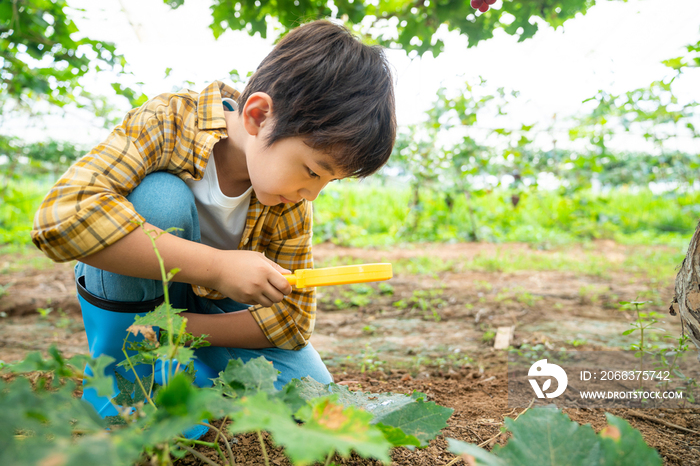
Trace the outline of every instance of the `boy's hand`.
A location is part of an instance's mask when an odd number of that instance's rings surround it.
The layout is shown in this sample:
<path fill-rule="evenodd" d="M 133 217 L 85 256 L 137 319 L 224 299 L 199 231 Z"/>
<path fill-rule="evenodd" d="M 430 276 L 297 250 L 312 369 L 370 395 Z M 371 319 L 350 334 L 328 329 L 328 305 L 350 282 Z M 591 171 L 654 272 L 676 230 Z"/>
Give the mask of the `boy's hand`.
<path fill-rule="evenodd" d="M 257 304 L 268 307 L 283 300 L 285 296 L 292 292 L 292 287 L 282 274 L 289 274 L 293 272 L 283 268 L 259 252 L 234 250 L 236 251 L 220 251 L 222 258 L 218 262 L 217 282 L 215 289 L 234 300 L 244 304 Z"/>

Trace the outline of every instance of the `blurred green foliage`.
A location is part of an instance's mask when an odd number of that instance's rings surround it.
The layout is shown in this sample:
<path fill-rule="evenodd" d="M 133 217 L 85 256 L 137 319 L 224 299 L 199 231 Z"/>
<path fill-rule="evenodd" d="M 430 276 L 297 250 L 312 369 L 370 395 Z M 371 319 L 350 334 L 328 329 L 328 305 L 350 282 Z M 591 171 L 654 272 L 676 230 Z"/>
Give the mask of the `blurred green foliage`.
<path fill-rule="evenodd" d="M 0 135 L 0 244 L 11 243 L 25 244 L 30 241 L 29 233 L 31 229 L 33 215 L 44 196 L 57 177 L 84 153 L 84 149 L 71 143 L 51 140 L 43 142 L 27 143 L 19 139 Z"/>
<path fill-rule="evenodd" d="M 360 247 L 367 246 L 388 246 L 407 242 L 450 241 L 471 241 L 475 221 L 480 240 L 498 242 L 525 242 L 544 248 L 597 239 L 609 239 L 632 244 L 660 244 L 687 245 L 700 216 L 700 191 L 655 194 L 647 189 L 624 187 L 601 192 L 584 189 L 568 194 L 565 190 L 533 191 L 523 196 L 517 207 L 512 206 L 509 190 L 497 189 L 474 198 L 456 197 L 451 204 L 446 203 L 443 193 L 436 191 L 424 191 L 421 211 L 410 210 L 412 192 L 408 186 L 381 186 L 375 183 L 342 182 L 337 186 L 327 188 L 315 202 L 314 238 L 316 242 L 330 241 L 337 244 Z"/>
<path fill-rule="evenodd" d="M 113 123 L 111 115 L 115 108 L 112 96 L 94 95 L 83 86 L 83 79 L 89 74 L 111 71 L 118 76 L 126 74 L 126 59 L 116 52 L 116 45 L 110 42 L 95 40 L 81 34 L 72 18 L 82 10 L 70 7 L 66 0 L 2 0 L 0 4 L 0 115 L 6 117 L 15 112 L 37 112 L 35 102 L 46 101 L 55 108 L 69 105 L 90 110 L 107 125 Z M 116 82 L 113 86 L 116 94 L 125 97 L 132 106 L 138 106 L 146 100 L 146 95 Z"/>

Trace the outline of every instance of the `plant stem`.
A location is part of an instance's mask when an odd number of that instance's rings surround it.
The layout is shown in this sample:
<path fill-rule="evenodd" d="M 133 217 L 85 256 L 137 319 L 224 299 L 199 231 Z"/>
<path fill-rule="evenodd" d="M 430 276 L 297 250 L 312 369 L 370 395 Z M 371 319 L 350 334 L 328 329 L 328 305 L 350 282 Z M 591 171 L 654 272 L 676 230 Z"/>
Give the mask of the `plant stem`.
<path fill-rule="evenodd" d="M 335 451 L 331 451 L 328 456 L 327 458 L 324 466 L 329 466 L 332 459 L 335 453 Z"/>
<path fill-rule="evenodd" d="M 183 437 L 179 437 L 175 439 L 180 443 L 180 445 L 188 443 L 194 445 L 200 445 L 215 449 L 218 453 L 221 458 L 224 462 L 227 462 L 227 459 L 220 447 L 218 442 L 208 442 L 197 440 L 191 439 L 187 439 Z M 208 427 L 212 427 L 211 425 L 204 423 L 200 423 L 200 425 L 204 425 Z"/>
<path fill-rule="evenodd" d="M 228 453 L 230 458 L 229 462 L 230 466 L 234 466 L 236 465 L 234 456 L 229 442 L 225 435 L 223 434 L 222 430 L 216 427 L 212 424 L 205 424 L 214 429 L 218 433 L 214 441 L 215 443 L 219 443 L 218 442 L 219 437 L 221 437 L 225 444 Z M 224 425 L 228 418 L 226 415 L 221 422 L 221 426 L 225 426 Z"/>
<path fill-rule="evenodd" d="M 168 277 L 166 273 L 164 261 L 157 248 L 156 241 L 164 232 L 157 233 L 155 230 L 146 230 L 144 225 L 141 224 L 142 229 L 145 231 L 151 242 L 158 261 L 159 263 L 164 293 L 164 302 L 169 308 L 170 306 L 168 282 Z M 170 311 L 168 314 L 168 333 L 169 345 L 173 346 L 172 336 L 173 332 L 172 323 L 172 317 Z M 155 238 L 153 235 L 155 232 Z"/>
<path fill-rule="evenodd" d="M 264 458 L 265 464 L 266 466 L 270 466 L 269 461 L 268 455 L 266 449 L 264 441 L 262 434 L 260 430 L 257 431 L 262 451 Z"/>
<path fill-rule="evenodd" d="M 150 396 L 150 389 L 148 393 L 144 387 L 140 378 L 136 372 L 132 362 L 130 358 L 127 353 L 125 346 L 127 341 L 125 339 L 122 350 L 125 355 L 126 359 L 129 364 L 131 371 L 135 374 L 135 379 L 138 383 L 144 395 L 147 400 L 153 407 L 157 409 L 156 405 L 155 405 Z"/>
<path fill-rule="evenodd" d="M 163 451 L 164 459 L 163 463 L 162 464 L 170 466 L 172 465 L 172 463 L 169 450 L 170 450 L 169 445 L 170 444 L 166 443 Z"/>
<path fill-rule="evenodd" d="M 640 348 L 639 346 L 640 354 L 640 381 L 639 390 L 642 391 L 643 389 L 643 381 L 644 369 L 643 371 L 644 363 L 644 327 L 641 320 L 639 309 L 639 304 L 635 302 L 635 310 L 637 317 L 637 323 L 639 327 L 640 331 Z"/>
<path fill-rule="evenodd" d="M 194 456 L 205 463 L 212 466 L 219 466 L 208 458 L 203 455 L 195 450 L 185 445 L 180 445 L 182 448 L 186 450 Z"/>

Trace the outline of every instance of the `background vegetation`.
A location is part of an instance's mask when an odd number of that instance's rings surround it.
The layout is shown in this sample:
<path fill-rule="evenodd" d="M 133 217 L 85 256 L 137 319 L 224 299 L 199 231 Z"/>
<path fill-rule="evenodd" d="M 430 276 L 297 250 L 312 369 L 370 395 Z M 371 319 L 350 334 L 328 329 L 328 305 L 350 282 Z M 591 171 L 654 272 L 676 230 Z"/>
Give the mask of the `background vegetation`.
<path fill-rule="evenodd" d="M 465 83 L 459 89 L 441 89 L 422 123 L 402 128 L 390 163 L 377 178 L 362 182 L 343 182 L 327 190 L 317 202 L 315 240 L 350 245 L 384 245 L 420 241 L 523 241 L 546 247 L 600 238 L 625 242 L 686 243 L 700 213 L 697 173 L 700 169 L 700 154 L 678 150 L 677 140 L 684 140 L 683 147 L 700 147 L 697 102 L 682 102 L 675 93 L 675 81 L 688 70 L 700 66 L 700 41 L 688 45 L 683 56 L 669 58 L 663 63 L 673 71 L 670 77 L 615 96 L 603 90 L 592 96 L 580 115 L 565 122 L 572 149 L 562 149 L 550 122 L 536 122 L 513 129 L 505 122 L 509 109 L 518 98 L 517 90 L 493 89 L 483 80 Z M 43 100 L 57 107 L 87 107 L 107 124 L 115 120 L 114 103 L 123 98 L 137 106 L 148 97 L 139 91 L 114 83 L 114 96 L 89 94 L 83 86 L 88 73 L 125 73 L 126 58 L 116 53 L 114 44 L 83 38 L 69 16 L 67 1 L 17 0 L 0 4 L 0 108 L 0 243 L 26 243 L 34 211 L 51 182 L 87 149 L 67 141 L 26 142 L 2 132 L 1 120 L 37 111 L 34 103 Z M 535 34 L 542 20 L 556 27 L 579 12 L 584 14 L 593 2 L 588 0 L 504 2 L 501 8 L 477 15 L 467 2 L 344 2 L 225 2 L 216 0 L 212 5 L 211 31 L 217 37 L 229 28 L 266 36 L 269 18 L 274 17 L 285 31 L 303 18 L 338 16 L 368 40 L 403 49 L 412 54 L 440 53 L 444 44 L 434 36 L 439 26 L 467 35 L 470 46 L 491 37 L 497 28 L 524 40 Z M 626 133 L 642 137 L 650 150 L 643 152 L 621 150 L 615 140 Z M 183 0 L 165 1 L 173 10 L 182 6 Z"/>

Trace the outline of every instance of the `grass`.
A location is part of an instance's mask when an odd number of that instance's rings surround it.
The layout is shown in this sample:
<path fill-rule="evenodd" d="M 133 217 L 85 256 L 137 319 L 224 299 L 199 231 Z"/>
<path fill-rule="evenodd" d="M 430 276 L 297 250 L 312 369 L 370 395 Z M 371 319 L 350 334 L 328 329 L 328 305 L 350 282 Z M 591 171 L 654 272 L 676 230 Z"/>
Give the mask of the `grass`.
<path fill-rule="evenodd" d="M 453 196 L 453 207 L 448 207 L 443 193 L 426 191 L 422 195 L 422 203 L 419 208 L 411 209 L 411 194 L 408 188 L 402 185 L 389 187 L 367 182 L 343 182 L 327 188 L 315 202 L 315 218 L 314 235 L 317 242 L 329 241 L 341 245 L 361 247 L 369 246 L 378 247 L 414 242 L 469 241 L 475 229 L 478 240 L 492 242 L 524 242 L 545 249 L 598 239 L 609 239 L 626 245 L 666 245 L 680 248 L 687 245 L 699 218 L 700 192 L 657 195 L 649 191 L 633 191 L 623 188 L 603 192 L 582 191 L 571 194 L 562 194 L 552 191 L 539 191 L 525 194 L 516 208 L 509 202 L 509 193 L 497 190 L 476 198 L 468 206 L 466 196 Z M 474 213 L 476 228 L 472 225 L 469 210 L 470 206 Z"/>
<path fill-rule="evenodd" d="M 29 179 L 23 180 L 7 180 L 0 178 L 0 245 L 7 244 L 31 244 L 30 234 L 34 214 L 51 186 L 49 182 Z"/>
<path fill-rule="evenodd" d="M 551 271 L 568 272 L 610 279 L 611 274 L 618 272 L 633 273 L 640 276 L 657 277 L 667 277 L 674 276 L 686 253 L 676 248 L 629 246 L 623 260 L 614 260 L 605 252 L 593 250 L 588 251 L 569 246 L 550 251 L 540 251 L 523 249 L 517 250 L 510 248 L 498 248 L 493 252 L 483 252 L 471 257 L 460 256 L 448 260 L 430 255 L 430 251 L 415 257 L 392 260 L 394 274 L 425 275 L 436 275 L 446 272 L 465 272 L 470 271 L 508 273 L 527 271 Z M 362 258 L 343 256 L 332 256 L 322 261 L 317 261 L 316 267 L 359 264 L 363 262 Z"/>
<path fill-rule="evenodd" d="M 538 191 L 522 195 L 518 207 L 513 207 L 506 191 L 496 191 L 477 197 L 468 206 L 465 196 L 453 196 L 453 207 L 448 207 L 443 193 L 427 191 L 422 194 L 422 203 L 419 209 L 409 210 L 411 194 L 406 186 L 399 185 L 390 187 L 368 182 L 344 181 L 327 188 L 314 203 L 314 239 L 316 243 L 327 241 L 346 246 L 388 248 L 414 242 L 456 242 L 469 241 L 473 230 L 469 210 L 473 209 L 478 240 L 497 243 L 514 242 L 527 243 L 538 249 L 559 251 L 573 244 L 590 243 L 595 239 L 609 239 L 627 246 L 669 246 L 670 253 L 660 248 L 639 249 L 638 253 L 629 257 L 624 265 L 629 269 L 648 272 L 652 266 L 665 274 L 672 273 L 680 255 L 684 254 L 700 214 L 700 192 L 655 195 L 649 191 L 632 191 L 622 188 L 600 193 L 582 191 L 567 195 L 548 191 Z M 536 255 L 521 251 L 504 251 L 496 254 L 448 260 L 426 256 L 398 261 L 397 270 L 409 273 L 438 273 L 442 271 L 477 270 L 507 272 L 521 270 L 564 270 L 601 276 L 617 268 L 591 246 L 583 258 L 575 259 L 565 252 L 545 255 Z M 30 180 L 11 181 L 0 204 L 0 245 L 15 244 L 31 244 L 30 233 L 34 213 L 51 184 L 47 180 Z M 329 260 L 326 265 L 339 265 Z"/>

